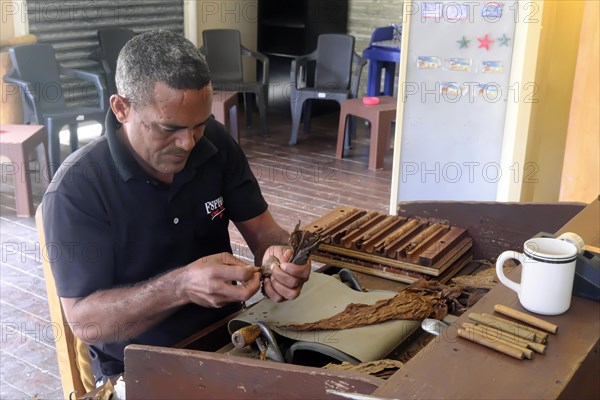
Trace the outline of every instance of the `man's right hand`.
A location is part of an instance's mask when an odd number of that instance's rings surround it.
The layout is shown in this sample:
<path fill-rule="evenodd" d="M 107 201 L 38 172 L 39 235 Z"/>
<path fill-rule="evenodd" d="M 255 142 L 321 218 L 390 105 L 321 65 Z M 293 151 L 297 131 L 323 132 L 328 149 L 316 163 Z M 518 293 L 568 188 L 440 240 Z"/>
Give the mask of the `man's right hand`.
<path fill-rule="evenodd" d="M 186 297 L 189 301 L 202 306 L 219 308 L 233 302 L 245 301 L 252 297 L 260 288 L 260 273 L 258 268 L 242 262 L 229 253 L 220 253 L 198 259 L 184 267 L 185 271 L 179 277 L 178 288 L 183 288 L 181 294 Z"/>

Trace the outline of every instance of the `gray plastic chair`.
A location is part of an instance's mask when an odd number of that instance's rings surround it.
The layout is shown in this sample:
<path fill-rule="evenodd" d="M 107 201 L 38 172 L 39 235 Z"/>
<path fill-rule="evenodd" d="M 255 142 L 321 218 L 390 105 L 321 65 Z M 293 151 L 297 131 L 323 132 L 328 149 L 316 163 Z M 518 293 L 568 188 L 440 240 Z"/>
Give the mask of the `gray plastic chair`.
<path fill-rule="evenodd" d="M 32 44 L 16 46 L 9 49 L 9 53 L 13 67 L 4 78 L 5 82 L 15 84 L 20 88 L 22 95 L 25 124 L 44 124 L 48 137 L 48 149 L 51 174 L 55 173 L 61 163 L 59 133 L 63 126 L 68 125 L 70 133 L 70 146 L 72 152 L 78 148 L 78 142 L 77 129 L 80 122 L 91 120 L 99 122 L 102 126 L 102 134 L 104 130 L 104 124 L 108 102 L 105 93 L 105 88 L 99 76 L 95 74 L 61 67 L 56 60 L 55 53 L 50 44 Z M 62 86 L 61 76 L 76 78 L 92 83 L 95 87 L 98 94 L 99 107 L 67 107 Z M 88 85 L 76 89 L 81 90 L 85 97 L 89 98 Z"/>
<path fill-rule="evenodd" d="M 292 126 L 289 144 L 292 145 L 297 143 L 299 125 L 304 108 L 304 130 L 307 134 L 310 129 L 310 102 L 305 104 L 306 100 L 314 101 L 333 100 L 339 103 L 350 98 L 356 98 L 362 70 L 367 61 L 358 55 L 354 50 L 355 37 L 349 35 L 341 34 L 323 34 L 318 37 L 317 49 L 311 53 L 295 58 L 291 64 L 291 104 Z M 314 82 L 307 81 L 310 74 L 311 64 L 314 64 Z M 347 141 L 351 135 L 346 134 Z M 353 63 L 355 65 L 353 74 Z"/>
<path fill-rule="evenodd" d="M 233 29 L 211 29 L 203 31 L 203 45 L 201 49 L 205 55 L 209 68 L 213 89 L 219 91 L 230 91 L 244 94 L 247 126 L 252 127 L 252 108 L 246 105 L 246 94 L 253 94 L 256 98 L 262 128 L 265 134 L 267 133 L 267 112 L 269 69 L 269 60 L 265 55 L 248 49 L 241 44 L 240 31 Z M 242 55 L 255 58 L 262 63 L 262 80 L 253 82 L 244 82 L 242 60 Z"/>
<path fill-rule="evenodd" d="M 90 57 L 100 62 L 105 73 L 108 96 L 116 93 L 115 75 L 118 56 L 120 51 L 126 43 L 136 35 L 133 30 L 125 28 L 106 28 L 98 30 L 97 34 L 99 43 L 98 49 L 93 52 Z"/>

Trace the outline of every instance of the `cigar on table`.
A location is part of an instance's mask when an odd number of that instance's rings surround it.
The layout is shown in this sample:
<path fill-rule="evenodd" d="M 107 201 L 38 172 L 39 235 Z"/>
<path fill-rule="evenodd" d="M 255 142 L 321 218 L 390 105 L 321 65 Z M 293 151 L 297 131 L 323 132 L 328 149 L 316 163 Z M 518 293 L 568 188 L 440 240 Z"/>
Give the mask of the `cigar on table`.
<path fill-rule="evenodd" d="M 558 326 L 551 323 L 542 319 L 535 317 L 525 313 L 497 303 L 494 307 L 494 310 L 499 313 L 520 321 L 531 325 L 544 331 L 551 333 L 556 334 L 558 330 Z"/>
<path fill-rule="evenodd" d="M 517 359 L 524 359 L 524 353 L 521 351 L 515 348 L 499 342 L 494 342 L 482 335 L 476 332 L 467 330 L 459 327 L 458 331 L 458 335 L 461 337 L 489 348 Z"/>
<path fill-rule="evenodd" d="M 497 329 L 513 334 L 522 338 L 530 341 L 534 341 L 535 333 L 529 331 L 521 330 L 517 328 L 513 325 L 506 324 L 502 322 L 495 320 L 486 314 L 471 313 L 468 315 L 469 319 L 486 325 L 495 327 Z"/>
<path fill-rule="evenodd" d="M 495 341 L 509 346 L 514 348 L 523 352 L 525 358 L 529 359 L 533 359 L 533 350 L 526 347 L 526 344 L 522 345 L 515 343 L 505 339 L 499 335 L 495 335 L 483 329 L 480 325 L 476 325 L 468 323 L 463 323 L 464 329 L 470 332 L 474 332 L 479 334 L 489 340 L 493 342 Z"/>
<path fill-rule="evenodd" d="M 531 332 L 535 334 L 534 341 L 540 343 L 546 343 L 548 337 L 548 333 L 532 327 L 528 326 L 503 318 L 498 317 L 493 315 L 485 314 L 481 314 L 487 316 L 493 319 L 511 326 L 515 326 L 515 329 L 519 329 Z"/>
<path fill-rule="evenodd" d="M 502 339 L 523 347 L 529 348 L 536 352 L 540 354 L 544 354 L 545 352 L 546 346 L 540 343 L 539 343 L 524 339 L 512 333 L 506 332 L 498 329 L 494 326 L 483 324 L 476 325 L 482 330 L 486 332 L 494 337 L 502 338 Z M 473 324 L 463 323 L 469 325 Z"/>

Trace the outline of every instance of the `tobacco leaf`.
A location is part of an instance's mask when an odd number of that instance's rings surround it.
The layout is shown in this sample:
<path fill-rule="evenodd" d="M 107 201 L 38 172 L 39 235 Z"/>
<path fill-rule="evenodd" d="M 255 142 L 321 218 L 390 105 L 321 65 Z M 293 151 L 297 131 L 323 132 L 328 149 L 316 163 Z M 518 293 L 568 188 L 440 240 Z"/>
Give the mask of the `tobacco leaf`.
<path fill-rule="evenodd" d="M 339 329 L 347 329 L 365 326 L 393 320 L 421 320 L 429 317 L 439 319 L 444 318 L 448 312 L 448 304 L 456 299 L 462 293 L 460 288 L 446 286 L 436 281 L 428 281 L 424 279 L 420 279 L 392 298 L 378 301 L 372 305 L 355 303 L 351 303 L 341 312 L 331 317 L 310 323 L 285 325 L 281 327 L 298 331 L 303 331 Z"/>
<path fill-rule="evenodd" d="M 453 312 L 460 314 L 472 307 L 476 303 L 492 288 L 499 282 L 496 273 L 495 267 L 491 267 L 483 270 L 473 275 L 464 275 L 453 278 L 450 282 L 450 286 L 460 288 L 463 292 L 453 303 L 451 308 Z M 506 275 L 518 265 L 511 260 L 510 259 L 503 267 Z M 486 264 L 492 264 L 487 261 Z"/>
<path fill-rule="evenodd" d="M 293 250 L 293 254 L 289 261 L 294 264 L 302 265 L 306 263 L 312 251 L 316 249 L 321 241 L 320 234 L 302 230 L 299 229 L 301 223 L 299 220 L 298 223 L 290 236 L 289 243 Z"/>
<path fill-rule="evenodd" d="M 485 289 L 488 290 L 495 286 L 499 281 L 497 277 L 495 268 L 487 268 L 473 275 L 465 275 L 454 277 L 450 282 L 454 284 L 460 286 L 465 290 Z M 507 263 L 508 265 L 503 268 L 506 275 L 513 270 L 516 265 Z"/>
<path fill-rule="evenodd" d="M 349 362 L 343 362 L 340 364 L 329 363 L 323 367 L 323 369 L 356 371 L 366 373 L 381 378 L 386 379 L 405 364 L 397 360 L 385 359 L 378 360 L 360 363 L 355 365 Z"/>
<path fill-rule="evenodd" d="M 302 265 L 307 262 L 310 255 L 318 246 L 321 240 L 320 235 L 319 234 L 299 229 L 301 223 L 300 220 L 291 234 L 287 244 L 291 247 L 293 253 L 289 261 L 294 264 Z M 274 256 L 270 256 L 266 262 L 260 267 L 262 279 L 271 275 L 272 264 L 280 265 L 280 260 Z"/>

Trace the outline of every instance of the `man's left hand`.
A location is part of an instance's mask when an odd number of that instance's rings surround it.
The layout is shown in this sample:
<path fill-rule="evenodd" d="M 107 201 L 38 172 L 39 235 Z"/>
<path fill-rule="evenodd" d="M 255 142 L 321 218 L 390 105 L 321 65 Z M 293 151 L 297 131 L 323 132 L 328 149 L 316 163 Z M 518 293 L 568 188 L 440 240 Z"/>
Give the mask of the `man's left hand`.
<path fill-rule="evenodd" d="M 281 302 L 287 300 L 292 300 L 298 297 L 301 291 L 303 284 L 308 280 L 311 270 L 311 263 L 309 259 L 306 264 L 300 265 L 290 263 L 289 261 L 293 254 L 292 249 L 288 246 L 271 246 L 266 251 L 263 258 L 263 264 L 269 262 L 270 257 L 274 256 L 280 261 L 279 265 L 275 262 L 270 262 L 271 272 L 271 276 L 265 278 L 264 283 L 264 294 L 272 300 L 276 302 Z"/>

